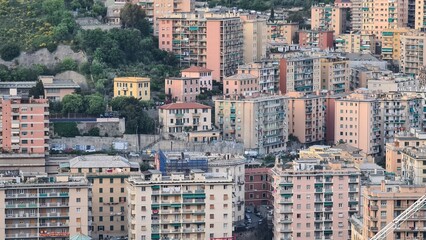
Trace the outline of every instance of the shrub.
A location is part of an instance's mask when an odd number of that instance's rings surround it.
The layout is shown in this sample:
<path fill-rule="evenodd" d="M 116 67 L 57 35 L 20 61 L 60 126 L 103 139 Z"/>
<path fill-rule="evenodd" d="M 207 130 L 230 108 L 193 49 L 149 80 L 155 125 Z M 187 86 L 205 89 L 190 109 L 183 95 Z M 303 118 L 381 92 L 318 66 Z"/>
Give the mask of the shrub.
<path fill-rule="evenodd" d="M 14 44 L 10 44 L 3 46 L 0 50 L 0 55 L 2 59 L 6 61 L 10 61 L 19 56 L 20 54 L 20 49 L 18 45 Z"/>

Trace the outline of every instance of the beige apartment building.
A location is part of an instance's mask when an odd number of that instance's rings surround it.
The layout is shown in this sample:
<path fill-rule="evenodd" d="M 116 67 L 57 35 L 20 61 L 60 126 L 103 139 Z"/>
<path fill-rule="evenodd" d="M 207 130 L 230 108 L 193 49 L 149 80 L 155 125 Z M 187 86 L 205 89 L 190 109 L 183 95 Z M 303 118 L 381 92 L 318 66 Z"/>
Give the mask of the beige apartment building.
<path fill-rule="evenodd" d="M 153 32 L 156 37 L 159 33 L 159 28 L 157 20 L 159 18 L 167 16 L 173 13 L 188 12 L 194 12 L 195 8 L 195 0 L 132 0 L 134 3 L 139 5 L 145 11 L 147 19 L 153 27 Z"/>
<path fill-rule="evenodd" d="M 372 64 L 367 63 L 362 65 L 352 66 L 350 68 L 350 90 L 352 91 L 358 88 L 367 88 L 368 86 L 368 81 L 376 79 L 379 79 L 383 76 L 392 76 L 393 72 L 389 70 L 387 70 L 385 66 L 380 66 Z"/>
<path fill-rule="evenodd" d="M 92 239 L 97 240 L 105 239 L 107 236 L 112 237 L 118 237 L 127 236 L 128 232 L 128 219 L 127 215 L 128 209 L 128 204 L 127 189 L 125 185 L 125 180 L 130 176 L 140 174 L 139 169 L 139 164 L 136 162 L 130 162 L 125 158 L 118 156 L 96 155 L 89 155 L 72 158 L 69 162 L 69 166 L 63 166 L 62 171 L 68 171 L 70 176 L 83 176 L 88 179 L 92 186 L 91 208 L 93 224 L 93 230 L 91 235 Z"/>
<path fill-rule="evenodd" d="M 240 95 L 244 96 L 251 95 L 254 93 L 260 92 L 259 79 L 255 76 L 251 74 L 242 73 L 238 73 L 236 74 L 225 78 L 223 84 L 223 93 L 226 95 L 231 95 L 235 96 Z"/>
<path fill-rule="evenodd" d="M 0 239 L 72 239 L 83 234 L 87 236 L 91 234 L 92 225 L 90 207 L 91 187 L 89 182 L 83 177 L 71 177 L 59 174 L 53 177 L 48 177 L 47 174 L 36 174 L 30 173 L 22 174 L 22 172 L 16 170 L 14 171 L 1 171 L 0 203 Z"/>
<path fill-rule="evenodd" d="M 222 81 L 224 77 L 235 74 L 239 64 L 243 64 L 243 35 L 242 22 L 238 13 L 231 13 L 221 14 L 208 12 L 201 13 L 177 13 L 168 15 L 167 17 L 157 18 L 159 23 L 159 48 L 168 51 L 175 53 L 179 60 L 181 66 L 190 66 L 194 65 L 211 69 L 213 79 L 217 81 Z"/>
<path fill-rule="evenodd" d="M 311 29 L 318 29 L 334 31 L 335 36 L 339 35 L 345 32 L 347 27 L 346 25 L 347 19 L 346 15 L 348 14 L 347 9 L 332 5 L 319 4 L 312 6 L 311 11 Z"/>
<path fill-rule="evenodd" d="M 255 14 L 246 14 L 240 16 L 243 26 L 243 39 L 244 37 L 243 46 L 243 51 L 244 63 L 249 63 L 260 60 L 266 56 L 267 31 L 267 27 L 266 22 L 268 21 L 264 18 L 260 18 Z"/>
<path fill-rule="evenodd" d="M 350 227 L 348 219 L 359 211 L 360 191 L 360 171 L 341 162 L 337 161 L 322 161 L 319 159 L 299 159 L 283 166 L 277 164 L 271 171 L 271 176 L 273 180 L 274 213 L 273 218 L 273 239 L 292 239 L 296 240 L 317 239 L 349 239 L 350 233 Z"/>
<path fill-rule="evenodd" d="M 391 92 L 395 92 L 419 89 L 419 80 L 412 75 L 395 73 L 389 72 L 385 72 L 377 75 L 373 75 L 371 79 L 368 79 L 367 84 L 367 88 L 372 91 Z"/>
<path fill-rule="evenodd" d="M 256 151 L 260 154 L 268 154 L 274 152 L 278 152 L 286 149 L 286 144 L 288 137 L 288 122 L 287 117 L 288 101 L 287 97 L 278 95 L 264 95 L 266 96 L 238 97 L 234 98 L 230 97 L 221 97 L 214 100 L 215 104 L 215 124 L 222 132 L 223 139 L 230 140 L 235 140 L 244 143 L 244 149 Z"/>
<path fill-rule="evenodd" d="M 161 172 L 157 170 L 150 170 L 139 176 L 135 176 L 126 180 L 129 203 L 129 209 L 127 217 L 129 220 L 129 228 L 128 235 L 130 240 L 145 239 L 232 239 L 232 233 L 233 229 L 232 220 L 232 182 L 231 178 L 221 174 L 209 174 L 199 170 L 192 170 L 189 176 L 186 176 L 182 173 L 172 173 L 168 176 L 163 176 Z"/>
<path fill-rule="evenodd" d="M 55 76 L 39 76 L 39 80 L 42 81 L 44 90 L 44 96 L 51 101 L 61 101 L 64 96 L 74 93 L 75 91 L 80 89 L 80 86 L 77 84 L 71 79 L 58 79 L 53 77 Z"/>
<path fill-rule="evenodd" d="M 358 31 L 359 32 L 353 32 L 346 34 L 341 34 L 337 36 L 335 40 L 336 44 L 335 46 L 337 51 L 345 52 L 350 53 L 366 53 L 375 54 L 376 50 L 376 43 L 375 36 L 372 34 L 362 34 L 362 33 Z"/>
<path fill-rule="evenodd" d="M 401 154 L 402 158 L 401 159 L 401 173 L 402 179 L 410 184 L 421 185 L 426 182 L 426 166 L 423 164 L 426 159 L 426 146 L 418 146 L 420 147 L 404 148 L 402 149 Z"/>
<path fill-rule="evenodd" d="M 129 97 L 134 97 L 141 100 L 145 101 L 149 101 L 150 99 L 150 78 L 136 77 L 116 77 L 113 82 L 114 90 L 114 97 L 122 96 Z"/>
<path fill-rule="evenodd" d="M 350 83 L 349 80 L 349 69 L 348 62 L 346 58 L 337 56 L 327 57 L 320 59 L 321 84 L 321 90 L 327 90 L 331 91 L 335 94 L 343 93 L 345 92 L 349 92 Z"/>
<path fill-rule="evenodd" d="M 419 198 L 425 194 L 426 189 L 424 186 L 400 185 L 387 186 L 384 180 L 380 186 L 368 186 L 364 189 L 363 196 L 364 206 L 363 211 L 362 238 L 359 239 L 366 240 L 372 237 L 385 226 L 392 221 L 405 210 L 410 206 Z M 388 234 L 384 239 L 389 240 L 395 240 L 399 239 L 403 240 L 414 239 L 421 239 L 426 237 L 423 231 L 416 230 L 426 228 L 425 220 L 426 214 L 426 209 L 422 209 L 395 228 L 392 233 Z"/>
<path fill-rule="evenodd" d="M 282 41 L 287 44 L 292 44 L 293 40 L 296 36 L 298 31 L 299 31 L 299 24 L 297 23 L 286 22 L 282 21 L 278 21 L 270 22 L 268 20 L 267 25 L 267 38 L 268 42 L 273 41 Z"/>
<path fill-rule="evenodd" d="M 397 28 L 393 29 L 386 29 L 381 32 L 381 36 L 382 50 L 381 56 L 383 60 L 391 60 L 399 62 L 401 57 L 401 37 L 411 30 L 407 29 L 409 28 Z"/>
<path fill-rule="evenodd" d="M 382 32 L 397 28 L 406 27 L 408 22 L 408 1 L 400 0 L 391 1 L 385 0 L 366 0 L 362 2 L 362 32 L 366 34 L 374 34 L 378 39 L 382 40 Z"/>
<path fill-rule="evenodd" d="M 362 28 L 362 18 L 363 14 L 362 5 L 362 0 L 351 0 L 350 3 L 351 3 L 350 10 L 351 17 L 350 21 L 351 25 L 351 30 L 354 31 L 360 31 Z"/>
<path fill-rule="evenodd" d="M 289 113 L 288 118 L 289 126 L 288 134 L 297 137 L 300 143 L 305 144 L 312 144 L 312 143 L 325 141 L 326 129 L 326 98 L 319 93 L 315 94 L 309 94 L 301 92 L 289 92 L 284 96 L 288 97 L 288 107 Z"/>
<path fill-rule="evenodd" d="M 266 60 L 254 62 L 238 66 L 238 74 L 248 74 L 256 76 L 258 80 L 259 87 L 259 91 L 263 92 L 276 93 L 278 92 L 279 84 L 279 67 L 277 63 L 272 61 Z"/>
<path fill-rule="evenodd" d="M 159 109 L 159 121 L 162 133 L 175 133 L 205 131 L 212 130 L 212 124 L 211 107 L 209 106 L 193 102 L 189 102 L 187 103 L 173 103 L 161 106 Z"/>
<path fill-rule="evenodd" d="M 391 172 L 397 175 L 397 176 L 401 176 L 401 168 L 402 156 L 401 151 L 405 148 L 422 147 L 426 145 L 426 133 L 421 131 L 413 128 L 408 131 L 403 131 L 395 134 L 393 142 L 386 143 L 386 171 Z"/>
<path fill-rule="evenodd" d="M 426 42 L 426 33 L 422 32 L 410 32 L 400 37 L 401 45 L 400 67 L 400 71 L 406 74 L 418 75 L 420 73 L 420 69 L 426 65 L 425 57 L 426 59 L 426 49 L 423 47 Z"/>

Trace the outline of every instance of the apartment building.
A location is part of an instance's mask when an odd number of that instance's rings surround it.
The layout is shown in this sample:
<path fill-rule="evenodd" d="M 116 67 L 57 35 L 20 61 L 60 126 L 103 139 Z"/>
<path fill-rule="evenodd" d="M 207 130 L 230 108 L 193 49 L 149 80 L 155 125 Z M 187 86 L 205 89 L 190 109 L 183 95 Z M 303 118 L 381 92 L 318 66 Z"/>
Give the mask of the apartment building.
<path fill-rule="evenodd" d="M 320 57 L 310 55 L 306 53 L 300 53 L 302 52 L 291 55 L 285 56 L 285 58 L 280 59 L 280 84 L 279 84 L 281 93 L 284 94 L 288 92 L 306 92 L 310 93 L 321 89 L 320 68 Z"/>
<path fill-rule="evenodd" d="M 168 51 L 175 53 L 179 60 L 181 66 L 189 66 L 194 65 L 211 69 L 213 79 L 217 81 L 222 81 L 224 77 L 235 74 L 238 66 L 243 62 L 243 36 L 242 23 L 239 14 L 230 13 L 222 14 L 206 12 L 206 13 L 201 12 L 199 13 L 177 13 L 169 15 L 166 17 L 158 18 L 159 26 L 159 48 Z"/>
<path fill-rule="evenodd" d="M 244 148 L 256 151 L 260 154 L 266 154 L 281 151 L 286 149 L 286 144 L 288 136 L 287 114 L 286 110 L 289 102 L 285 96 L 273 95 L 267 95 L 265 96 L 258 96 L 239 98 L 241 97 L 231 98 L 222 97 L 214 100 L 215 104 L 215 125 L 222 131 L 223 139 L 230 139 L 244 143 Z"/>
<path fill-rule="evenodd" d="M 246 166 L 245 173 L 245 200 L 246 206 L 254 206 L 258 207 L 264 205 L 272 205 L 272 193 L 270 173 L 270 168 L 259 167 L 255 167 L 247 168 Z"/>
<path fill-rule="evenodd" d="M 334 39 L 333 35 L 334 33 L 333 31 L 325 30 L 303 30 L 298 32 L 299 34 L 299 46 L 302 48 L 318 48 L 321 50 L 328 50 L 333 48 L 334 46 Z"/>
<path fill-rule="evenodd" d="M 338 144 L 332 147 L 325 145 L 313 145 L 308 148 L 299 151 L 299 158 L 304 159 L 318 159 L 322 161 L 331 161 L 338 160 L 343 161 L 347 163 L 353 164 L 355 168 L 361 169 L 363 164 L 367 163 L 372 162 L 373 159 L 367 158 L 364 153 L 362 153 L 360 149 L 351 146 L 347 144 Z"/>
<path fill-rule="evenodd" d="M 243 29 L 243 51 L 244 63 L 249 63 L 260 60 L 266 56 L 267 27 L 266 22 L 268 21 L 264 18 L 259 18 L 259 16 L 255 14 L 245 14 L 240 16 L 242 21 Z"/>
<path fill-rule="evenodd" d="M 267 40 L 270 41 L 280 40 L 287 44 L 292 44 L 293 42 L 293 38 L 294 40 L 297 35 L 298 30 L 299 32 L 299 24 L 297 23 L 286 22 L 280 21 L 276 21 L 272 22 L 267 22 Z"/>
<path fill-rule="evenodd" d="M 337 161 L 328 161 L 322 162 L 318 159 L 299 159 L 283 166 L 277 165 L 271 170 L 274 190 L 273 194 L 274 200 L 273 234 L 275 239 L 349 239 L 350 233 L 350 226 L 348 220 L 352 215 L 358 213 L 359 207 L 360 181 L 360 171 L 341 162 Z"/>
<path fill-rule="evenodd" d="M 410 148 L 407 147 L 402 149 L 401 154 L 401 176 L 403 180 L 410 184 L 421 185 L 426 182 L 426 169 L 423 163 L 426 159 L 426 147 L 422 146 L 418 146 Z"/>
<path fill-rule="evenodd" d="M 113 82 L 114 88 L 114 97 L 122 96 L 133 97 L 137 98 L 137 99 L 145 101 L 149 101 L 150 99 L 150 78 L 134 77 L 116 77 Z"/>
<path fill-rule="evenodd" d="M 191 67 L 181 70 L 181 76 L 185 78 L 198 78 L 199 80 L 199 85 L 200 91 L 201 93 L 205 91 L 206 90 L 212 90 L 213 82 L 212 74 L 212 70 L 206 68 L 194 66 L 191 66 Z"/>
<path fill-rule="evenodd" d="M 192 131 L 206 131 L 212 129 L 212 124 L 211 107 L 209 106 L 193 102 L 186 103 L 173 103 L 165 105 L 159 107 L 159 121 L 162 133 L 178 133 Z"/>
<path fill-rule="evenodd" d="M 251 95 L 254 93 L 260 92 L 259 79 L 255 76 L 251 74 L 242 73 L 238 73 L 236 74 L 225 78 L 223 84 L 223 93 L 226 95 L 245 95 L 243 96 Z"/>
<path fill-rule="evenodd" d="M 397 28 L 406 27 L 408 23 L 408 1 L 400 0 L 391 1 L 385 0 L 366 0 L 362 2 L 362 32 L 369 34 L 374 34 L 380 41 L 382 36 L 382 32 Z"/>
<path fill-rule="evenodd" d="M 336 37 L 335 41 L 336 45 L 335 44 L 336 51 L 346 52 L 351 53 L 364 53 L 375 54 L 376 50 L 376 43 L 375 36 L 372 34 L 362 34 L 361 32 L 357 31 L 358 32 L 353 32 L 345 34 L 341 34 Z"/>
<path fill-rule="evenodd" d="M 420 73 L 420 69 L 426 65 L 425 56 L 426 58 L 426 50 L 424 49 L 424 45 L 426 42 L 426 33 L 422 32 L 411 32 L 406 34 L 400 38 L 401 42 L 401 47 L 400 68 L 401 72 L 408 74 L 417 75 Z"/>
<path fill-rule="evenodd" d="M 163 176 L 160 171 L 154 170 L 150 170 L 139 176 L 134 176 L 126 181 L 129 203 L 129 209 L 127 217 L 129 220 L 129 228 L 128 235 L 130 240 L 143 239 L 213 239 L 218 238 L 228 240 L 233 239 L 232 234 L 232 182 L 231 178 L 220 174 L 209 174 L 199 170 L 192 170 L 189 176 L 179 173 L 174 173 L 169 176 Z"/>
<path fill-rule="evenodd" d="M 128 232 L 128 204 L 127 189 L 125 185 L 125 180 L 130 176 L 140 174 L 139 169 L 139 164 L 136 162 L 130 162 L 125 158 L 118 156 L 96 155 L 89 155 L 85 156 L 81 156 L 70 159 L 69 166 L 63 165 L 61 171 L 66 173 L 68 170 L 70 176 L 85 176 L 91 184 L 92 188 L 91 206 L 89 209 L 92 213 L 93 227 L 91 237 L 95 240 L 101 240 L 107 237 L 118 237 L 127 236 Z"/>
<path fill-rule="evenodd" d="M 399 62 L 401 57 L 401 37 L 410 31 L 409 30 L 408 28 L 397 28 L 393 29 L 386 29 L 381 32 L 382 38 L 381 36 L 382 48 L 381 56 L 383 60 L 391 60 Z"/>
<path fill-rule="evenodd" d="M 426 133 L 421 131 L 413 128 L 408 130 L 397 133 L 394 134 L 394 138 L 393 142 L 386 143 L 386 171 L 391 172 L 397 175 L 397 176 L 401 176 L 401 172 L 402 164 L 401 166 L 402 156 L 401 151 L 405 148 L 422 147 L 426 145 Z"/>
<path fill-rule="evenodd" d="M 7 96 L 12 96 L 29 97 L 29 91 L 34 87 L 35 87 L 37 82 L 33 81 L 13 82 L 8 82 L 2 81 L 0 84 L 0 97 Z"/>
<path fill-rule="evenodd" d="M 424 10 L 426 6 L 426 4 L 424 1 L 420 0 L 413 0 L 411 1 L 410 1 L 409 5 L 411 8 L 410 10 L 409 8 L 409 13 L 412 13 L 409 16 L 409 21 L 411 20 L 412 24 L 411 22 L 412 25 L 408 27 L 414 28 L 417 30 L 422 30 L 426 26 L 425 17 L 425 12 Z M 417 8 L 417 12 L 416 10 Z"/>
<path fill-rule="evenodd" d="M 14 171 L 1 171 L 1 178 L 2 184 L 0 188 L 0 214 L 1 218 L 0 231 L 0 239 L 71 239 L 81 234 L 90 235 L 92 226 L 91 215 L 89 208 L 89 203 L 91 194 L 90 183 L 84 177 L 70 177 L 66 175 L 57 175 L 53 177 L 48 177 L 47 174 L 34 174 L 30 173 L 22 174 L 22 172 L 16 170 Z"/>
<path fill-rule="evenodd" d="M 69 94 L 71 94 L 80 89 L 80 86 L 77 84 L 71 79 L 58 79 L 53 77 L 55 76 L 39 76 L 39 80 L 42 81 L 44 89 L 44 96 L 51 101 L 60 101 L 64 98 L 63 97 Z"/>
<path fill-rule="evenodd" d="M 321 85 L 321 90 L 327 90 L 331 91 L 336 94 L 347 92 L 349 92 L 350 85 L 349 78 L 349 67 L 347 59 L 343 57 L 337 56 L 328 56 L 320 59 Z"/>
<path fill-rule="evenodd" d="M 367 63 L 362 65 L 350 66 L 350 90 L 352 91 L 358 88 L 366 88 L 368 87 L 368 83 L 370 80 L 379 79 L 383 76 L 392 76 L 393 72 L 389 70 L 387 70 L 385 66 L 381 66 L 376 64 L 374 64 Z"/>
<path fill-rule="evenodd" d="M 167 16 L 173 13 L 190 12 L 195 12 L 195 0 L 133 0 L 133 2 L 139 5 L 145 11 L 147 20 L 152 24 L 154 36 L 159 36 L 159 25 L 157 19 L 163 17 Z"/>
<path fill-rule="evenodd" d="M 200 93 L 200 79 L 193 77 L 173 77 L 165 79 L 165 92 L 166 96 L 170 101 L 179 102 L 195 102 L 197 99 L 197 97 Z"/>
<path fill-rule="evenodd" d="M 350 1 L 351 7 L 350 5 L 350 10 L 351 20 L 350 18 L 351 27 L 350 27 L 352 31 L 361 31 L 362 27 L 362 18 L 363 14 L 362 5 L 362 0 L 352 0 Z"/>
<path fill-rule="evenodd" d="M 303 144 L 310 144 L 324 141 L 326 136 L 326 97 L 318 92 L 315 94 L 311 94 L 300 92 L 290 92 L 285 95 L 288 97 L 288 108 L 289 112 L 288 119 L 289 124 L 288 125 L 289 129 L 288 133 L 295 137 Z"/>
<path fill-rule="evenodd" d="M 372 91 L 392 92 L 419 89 L 419 82 L 416 78 L 411 75 L 404 74 L 386 73 L 381 73 L 383 74 L 373 75 L 371 79 L 368 79 L 367 84 L 367 88 Z"/>
<path fill-rule="evenodd" d="M 423 196 L 426 190 L 424 186 L 406 185 L 403 184 L 391 186 L 387 186 L 384 180 L 380 186 L 369 186 L 365 188 L 363 193 L 364 205 L 363 216 L 362 239 L 369 239 L 375 235 L 385 226 L 393 220 L 422 196 Z M 422 208 L 404 222 L 398 225 L 393 231 L 384 238 L 387 240 L 424 238 L 425 236 L 424 232 L 416 229 L 423 229 L 425 225 L 424 219 L 426 215 L 425 209 Z"/>
<path fill-rule="evenodd" d="M 344 8 L 332 5 L 318 4 L 320 5 L 315 5 L 311 7 L 311 29 L 317 30 L 319 29 L 324 30 L 328 30 L 333 31 L 336 36 L 346 32 L 347 27 L 346 24 L 347 17 L 348 11 L 347 13 L 347 8 Z"/>
<path fill-rule="evenodd" d="M 265 92 L 274 93 L 278 92 L 279 86 L 279 67 L 276 61 L 263 60 L 261 61 L 253 62 L 246 64 L 238 66 L 238 74 L 249 74 L 254 75 L 258 79 L 259 87 L 259 91 Z"/>
<path fill-rule="evenodd" d="M 381 151 L 382 136 L 381 125 L 380 102 L 365 89 L 357 89 L 355 92 L 341 99 L 336 100 L 335 111 L 335 135 L 334 140 L 337 142 L 344 142 L 350 145 L 358 148 L 368 155 L 378 155 Z"/>
<path fill-rule="evenodd" d="M 30 172 L 34 171 L 45 172 L 45 155 L 48 154 L 49 144 L 49 104 L 47 99 L 39 99 L 3 96 L 0 100 L 1 108 L 0 112 L 1 116 L 1 137 L 0 146 L 2 150 L 2 154 L 0 154 L 0 169 L 14 170 L 18 169 Z"/>

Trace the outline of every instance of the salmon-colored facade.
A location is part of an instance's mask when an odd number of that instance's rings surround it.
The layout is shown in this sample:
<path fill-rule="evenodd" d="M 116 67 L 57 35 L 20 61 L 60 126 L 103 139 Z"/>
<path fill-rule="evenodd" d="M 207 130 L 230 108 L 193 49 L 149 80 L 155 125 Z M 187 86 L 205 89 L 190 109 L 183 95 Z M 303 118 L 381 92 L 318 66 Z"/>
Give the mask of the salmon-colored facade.
<path fill-rule="evenodd" d="M 169 78 L 165 80 L 165 93 L 168 99 L 177 102 L 192 102 L 196 101 L 196 97 L 200 94 L 199 78 L 177 77 L 175 78 Z"/>
<path fill-rule="evenodd" d="M 255 206 L 268 205 L 272 205 L 271 179 L 270 178 L 270 168 L 249 168 L 245 167 L 245 202 L 246 206 Z"/>
<path fill-rule="evenodd" d="M 259 92 L 259 86 L 258 79 L 256 76 L 249 74 L 237 74 L 232 76 L 231 76 L 224 79 L 223 88 L 223 93 L 226 95 L 251 95 L 252 93 Z"/>
<path fill-rule="evenodd" d="M 305 30 L 299 32 L 299 46 L 302 48 L 318 48 L 321 50 L 328 50 L 334 47 L 334 44 L 333 31 L 323 30 Z"/>
<path fill-rule="evenodd" d="M 182 77 L 193 78 L 197 78 L 199 79 L 199 83 L 200 91 L 202 92 L 205 90 L 212 90 L 213 79 L 212 76 L 212 70 L 206 68 L 194 66 L 189 67 L 191 68 L 187 68 L 181 71 L 181 75 Z"/>

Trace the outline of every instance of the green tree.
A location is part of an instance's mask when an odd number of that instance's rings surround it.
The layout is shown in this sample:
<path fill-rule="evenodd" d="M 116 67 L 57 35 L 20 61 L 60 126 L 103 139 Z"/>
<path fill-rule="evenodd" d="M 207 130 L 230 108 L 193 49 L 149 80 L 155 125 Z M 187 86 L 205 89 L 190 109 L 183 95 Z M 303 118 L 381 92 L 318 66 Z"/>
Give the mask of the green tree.
<path fill-rule="evenodd" d="M 69 113 L 80 113 L 83 109 L 84 105 L 83 104 L 83 98 L 81 95 L 77 94 L 71 94 L 64 96 L 64 98 L 62 100 L 62 113 L 66 114 Z"/>
<path fill-rule="evenodd" d="M 105 112 L 105 106 L 104 99 L 101 95 L 97 94 L 93 94 L 85 97 L 87 104 L 86 113 L 92 115 L 99 115 Z"/>
<path fill-rule="evenodd" d="M 135 4 L 126 3 L 124 7 L 122 9 L 120 13 L 120 17 L 122 24 L 123 28 L 135 28 L 141 31 L 142 36 L 148 36 L 150 31 L 150 26 L 149 22 L 145 19 L 146 17 L 145 11 L 139 6 Z"/>
<path fill-rule="evenodd" d="M 75 122 L 57 122 L 53 124 L 54 132 L 56 134 L 62 137 L 74 137 L 80 135 L 79 131 L 77 127 L 77 123 Z"/>
<path fill-rule="evenodd" d="M 31 96 L 35 98 L 40 98 L 44 97 L 44 87 L 42 81 L 38 81 L 34 87 L 30 89 L 29 94 Z"/>
<path fill-rule="evenodd" d="M 302 14 L 303 13 L 297 12 L 291 12 L 288 16 L 287 21 L 295 23 L 298 23 L 302 25 L 305 23 L 305 20 Z"/>
<path fill-rule="evenodd" d="M 57 72 L 62 72 L 72 70 L 70 71 L 74 71 L 77 70 L 78 66 L 77 61 L 69 58 L 65 58 L 63 61 L 56 66 Z"/>
<path fill-rule="evenodd" d="M 91 128 L 88 132 L 88 135 L 91 136 L 100 136 L 100 129 L 97 127 L 93 127 L 95 128 Z"/>
<path fill-rule="evenodd" d="M 6 61 L 10 61 L 19 56 L 20 54 L 20 48 L 17 44 L 11 43 L 13 44 L 8 44 L 3 46 L 0 50 L 0 55 L 2 59 Z"/>

